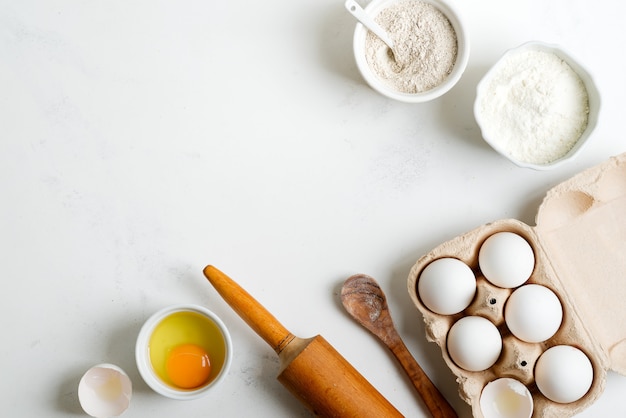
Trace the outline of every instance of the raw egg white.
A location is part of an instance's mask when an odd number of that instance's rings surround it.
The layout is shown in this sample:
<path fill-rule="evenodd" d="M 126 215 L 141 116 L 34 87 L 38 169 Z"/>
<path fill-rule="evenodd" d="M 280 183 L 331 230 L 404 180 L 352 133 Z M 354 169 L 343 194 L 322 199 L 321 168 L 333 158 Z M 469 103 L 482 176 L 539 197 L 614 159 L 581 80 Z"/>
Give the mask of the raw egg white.
<path fill-rule="evenodd" d="M 571 346 L 562 345 L 552 347 L 544 352 L 537 361 L 535 368 L 535 380 L 538 388 L 544 396 L 553 401 L 559 403 L 568 403 L 573 402 L 583 397 L 589 390 L 593 381 L 593 367 L 588 357 L 579 349 Z"/>
<path fill-rule="evenodd" d="M 425 267 L 420 275 L 418 283 L 418 293 L 421 300 L 427 308 L 436 313 L 444 315 L 448 315 L 455 314 L 462 311 L 469 306 L 473 299 L 476 292 L 476 280 L 473 272 L 468 265 L 458 259 L 452 258 L 441 258 L 432 262 Z"/>
<path fill-rule="evenodd" d="M 480 371 L 490 368 L 498 359 L 502 349 L 502 338 L 497 328 L 492 322 L 485 318 L 478 316 L 467 316 L 460 319 L 450 328 L 447 338 L 447 346 L 448 352 L 452 360 L 460 367 L 469 371 Z"/>
<path fill-rule="evenodd" d="M 535 260 L 534 254 L 532 248 L 528 242 L 519 235 L 511 232 L 500 232 L 492 235 L 482 244 L 479 253 L 479 266 L 483 274 L 487 280 L 496 286 L 504 288 L 513 288 L 519 286 L 528 280 L 534 268 Z"/>
<path fill-rule="evenodd" d="M 530 418 L 533 412 L 534 406 L 532 395 L 526 386 L 516 379 L 510 378 L 499 378 L 487 384 L 481 393 L 480 402 L 480 408 L 484 418 Z"/>
<path fill-rule="evenodd" d="M 563 312 L 561 304 L 557 296 L 547 287 L 535 284 L 530 284 L 519 287 L 511 294 L 506 303 L 504 315 L 507 326 L 513 335 L 521 340 L 532 343 L 536 343 L 544 341 L 553 336 L 559 330 L 563 316 Z"/>
<path fill-rule="evenodd" d="M 98 418 L 103 418 L 119 416 L 128 408 L 132 394 L 132 384 L 130 379 L 122 369 L 112 364 L 101 364 L 91 368 L 84 374 L 79 383 L 78 390 L 79 401 L 84 411 L 91 416 Z"/>

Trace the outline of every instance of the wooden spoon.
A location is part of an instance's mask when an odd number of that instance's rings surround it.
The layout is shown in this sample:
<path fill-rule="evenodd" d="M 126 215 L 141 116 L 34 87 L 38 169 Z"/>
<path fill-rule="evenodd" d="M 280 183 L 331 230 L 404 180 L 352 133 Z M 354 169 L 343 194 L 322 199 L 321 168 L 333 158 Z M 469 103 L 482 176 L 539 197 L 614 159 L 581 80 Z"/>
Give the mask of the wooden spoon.
<path fill-rule="evenodd" d="M 376 281 L 370 276 L 359 274 L 350 277 L 344 282 L 341 292 L 341 298 L 343 305 L 351 316 L 380 339 L 391 351 L 398 360 L 431 413 L 433 417 L 457 417 L 456 412 L 432 382 L 413 357 L 403 342 L 394 325 L 387 304 L 385 295 Z"/>

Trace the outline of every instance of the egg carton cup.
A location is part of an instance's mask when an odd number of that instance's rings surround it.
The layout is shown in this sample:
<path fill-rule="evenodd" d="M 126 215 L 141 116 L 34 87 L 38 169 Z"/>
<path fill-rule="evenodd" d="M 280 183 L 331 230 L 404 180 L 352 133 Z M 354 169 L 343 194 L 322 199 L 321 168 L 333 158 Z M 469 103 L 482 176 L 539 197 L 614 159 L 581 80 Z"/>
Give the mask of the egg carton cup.
<path fill-rule="evenodd" d="M 568 417 L 579 413 L 593 403 L 603 393 L 608 369 L 626 375 L 626 256 L 626 152 L 579 174 L 548 191 L 538 210 L 534 228 L 516 219 L 505 219 L 486 224 L 442 244 L 420 258 L 411 269 L 408 279 L 408 291 L 413 302 L 423 316 L 427 340 L 438 344 L 446 363 L 457 379 L 460 397 L 471 405 L 474 417 L 483 417 L 480 407 L 480 396 L 483 389 L 489 382 L 501 377 L 514 378 L 526 385 L 532 394 L 534 405 L 533 417 Z M 563 309 L 563 319 L 559 330 L 549 339 L 540 343 L 528 343 L 517 338 L 508 330 L 504 318 L 504 308 L 508 298 L 514 290 L 496 287 L 485 279 L 479 268 L 478 257 L 480 246 L 492 234 L 504 231 L 516 233 L 527 240 L 535 253 L 535 265 L 533 273 L 525 284 L 533 283 L 545 286 L 557 294 Z M 593 379 L 590 389 L 582 398 L 570 403 L 556 403 L 545 397 L 537 388 L 534 376 L 534 366 L 540 356 L 549 348 L 558 345 L 569 345 L 581 349 L 587 356 L 593 365 Z M 442 257 L 453 257 L 465 262 L 473 271 L 477 280 L 476 294 L 471 304 L 462 312 L 452 315 L 442 315 L 430 311 L 420 299 L 417 288 L 420 273 L 431 262 Z M 445 346 L 448 330 L 458 319 L 470 315 L 479 315 L 492 321 L 499 328 L 503 343 L 501 355 L 495 364 L 485 371 L 473 372 L 458 367 L 451 358 Z"/>

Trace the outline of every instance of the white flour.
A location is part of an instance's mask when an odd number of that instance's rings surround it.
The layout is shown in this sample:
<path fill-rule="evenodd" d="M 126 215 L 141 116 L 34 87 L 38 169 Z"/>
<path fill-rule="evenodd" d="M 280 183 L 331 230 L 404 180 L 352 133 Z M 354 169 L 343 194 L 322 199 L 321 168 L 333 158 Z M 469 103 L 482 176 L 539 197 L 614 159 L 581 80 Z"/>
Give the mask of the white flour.
<path fill-rule="evenodd" d="M 456 34 L 449 20 L 434 5 L 418 0 L 407 0 L 393 4 L 379 13 L 375 19 L 388 33 L 394 43 L 395 60 L 388 47 L 376 35 L 368 32 L 366 39 L 366 59 L 375 74 L 397 91 L 407 93 L 417 93 L 429 90 L 442 83 L 450 73 L 455 63 L 457 52 L 457 43 Z"/>
<path fill-rule="evenodd" d="M 587 125 L 589 109 L 587 92 L 583 82 L 570 66 L 557 56 L 549 52 L 537 51 L 525 51 L 512 55 L 495 68 L 493 78 L 486 87 L 485 95 L 478 105 L 483 118 L 482 126 L 485 136 L 491 138 L 501 150 L 515 159 L 526 163 L 547 164 L 565 155 L 576 143 Z"/>

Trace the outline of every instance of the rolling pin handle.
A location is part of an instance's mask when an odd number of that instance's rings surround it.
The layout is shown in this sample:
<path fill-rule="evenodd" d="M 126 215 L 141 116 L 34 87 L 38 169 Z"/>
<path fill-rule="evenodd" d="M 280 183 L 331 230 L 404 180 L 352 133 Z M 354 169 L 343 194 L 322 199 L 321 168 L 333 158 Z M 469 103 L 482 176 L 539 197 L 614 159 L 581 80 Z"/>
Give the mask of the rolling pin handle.
<path fill-rule="evenodd" d="M 278 354 L 295 338 L 278 320 L 247 292 L 228 276 L 212 265 L 208 265 L 203 271 L 205 276 L 223 298 L 244 321 L 265 341 L 271 346 L 274 351 Z"/>

